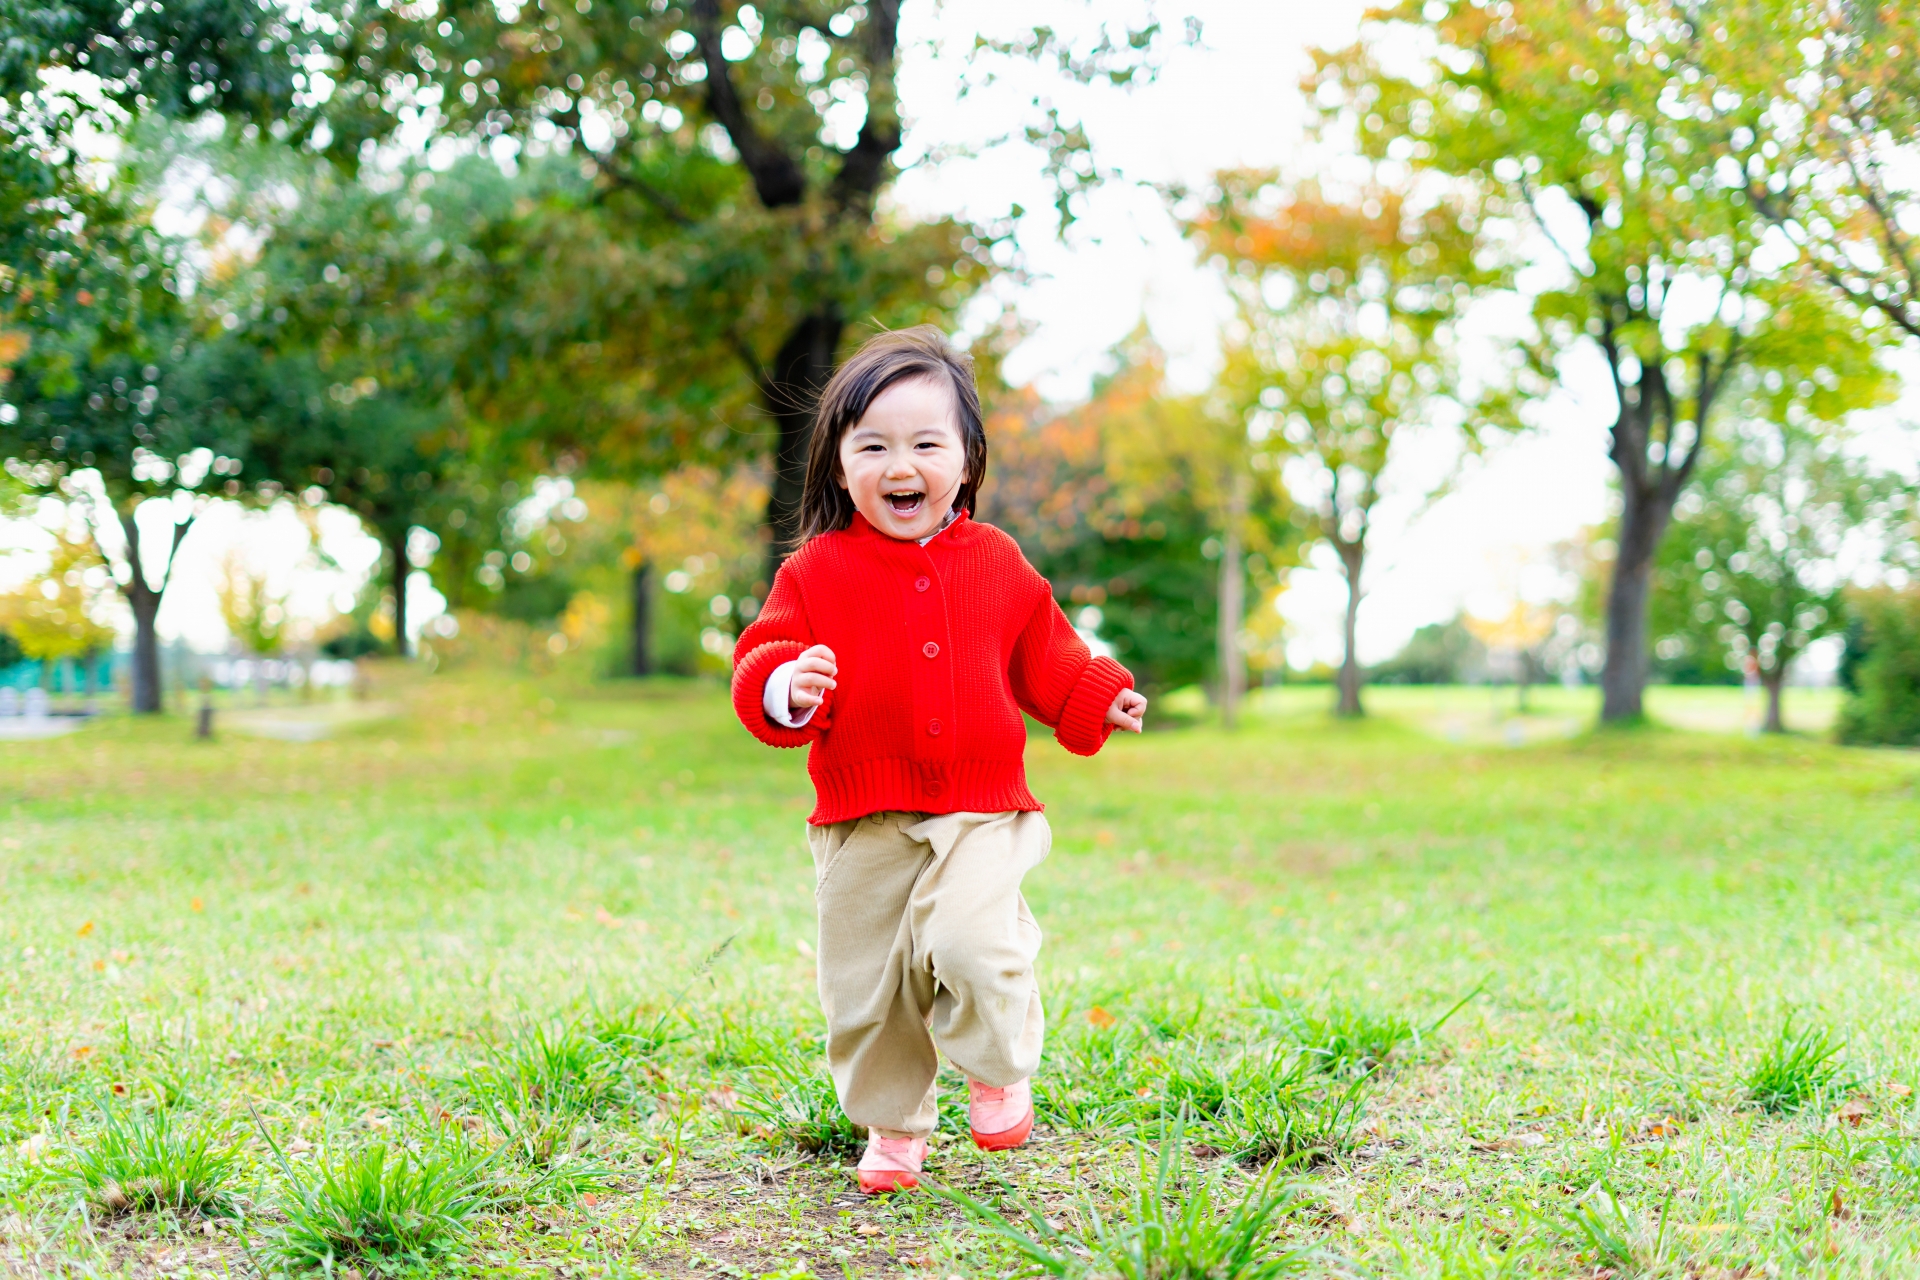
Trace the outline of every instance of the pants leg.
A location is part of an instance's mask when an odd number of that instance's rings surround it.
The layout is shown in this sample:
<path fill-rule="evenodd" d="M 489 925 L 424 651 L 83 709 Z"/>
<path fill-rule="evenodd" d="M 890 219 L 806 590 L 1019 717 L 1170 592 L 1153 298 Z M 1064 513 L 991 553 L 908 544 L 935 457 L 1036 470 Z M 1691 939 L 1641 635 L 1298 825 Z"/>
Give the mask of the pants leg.
<path fill-rule="evenodd" d="M 915 883 L 931 857 L 930 847 L 903 834 L 918 815 L 885 813 L 807 830 L 816 868 L 818 988 L 827 1023 L 827 1058 L 842 1108 L 855 1124 L 926 1136 L 937 1121 L 933 1083 L 939 1061 L 924 1018 L 932 999 L 932 974 L 916 971 L 907 909 Z"/>
<path fill-rule="evenodd" d="M 1048 855 L 1052 838 L 1042 813 L 1015 811 L 989 815 L 965 813 L 932 816 L 910 828 L 908 834 L 929 843 L 934 856 L 915 884 L 910 905 L 916 967 L 931 970 L 935 983 L 928 1028 L 941 1051 L 971 1079 L 1001 1087 L 1031 1076 L 1039 1064 L 1044 1032 L 1044 1014 L 1034 967 L 1042 941 L 1041 931 L 1019 889 L 1024 877 Z"/>
<path fill-rule="evenodd" d="M 841 1104 L 854 1123 L 923 1136 L 937 1123 L 934 1086 L 938 1048 L 971 1077 L 992 1085 L 1012 1084 L 1038 1067 L 1045 1021 L 1033 968 L 1042 935 L 1019 890 L 1022 879 L 1050 850 L 1050 831 L 1039 812 L 933 815 L 889 813 L 808 830 L 817 876 L 819 989 L 828 1024 L 827 1054 Z"/>

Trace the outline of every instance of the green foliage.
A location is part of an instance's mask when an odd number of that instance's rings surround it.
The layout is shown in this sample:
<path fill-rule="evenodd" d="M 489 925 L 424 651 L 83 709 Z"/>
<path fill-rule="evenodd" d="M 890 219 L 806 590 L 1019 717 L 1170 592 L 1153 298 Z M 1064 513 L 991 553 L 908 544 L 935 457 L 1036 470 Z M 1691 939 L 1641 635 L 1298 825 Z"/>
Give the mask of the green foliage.
<path fill-rule="evenodd" d="M 0 671 L 4 671 L 22 662 L 25 656 L 17 639 L 10 630 L 0 627 Z"/>
<path fill-rule="evenodd" d="M 390 1273 L 406 1267 L 427 1266 L 455 1250 L 466 1237 L 471 1219 L 487 1207 L 483 1161 L 454 1146 L 416 1151 L 397 1144 L 378 1143 L 321 1164 L 310 1176 L 282 1162 L 292 1199 L 283 1206 L 286 1217 L 272 1251 L 290 1268 L 333 1271 L 346 1264 L 361 1264 Z"/>
<path fill-rule="evenodd" d="M 848 1120 L 840 1106 L 833 1082 L 822 1061 L 815 1057 L 790 1055 L 778 1061 L 752 1068 L 738 1092 L 736 1111 L 751 1122 L 764 1128 L 773 1139 L 808 1155 L 828 1158 L 858 1155 L 865 1143 L 865 1131 Z"/>
<path fill-rule="evenodd" d="M 1368 681 L 1374 684 L 1462 684 L 1471 665 L 1484 656 L 1478 643 L 1458 617 L 1449 622 L 1429 624 L 1417 629 L 1398 654 L 1368 671 Z"/>
<path fill-rule="evenodd" d="M 176 1113 L 163 1106 L 149 1108 L 102 1106 L 102 1129 L 76 1156 L 74 1178 L 94 1207 L 107 1214 L 166 1211 L 224 1216 L 233 1213 L 239 1154 L 221 1131 L 207 1126 L 183 1128 Z"/>
<path fill-rule="evenodd" d="M 993 1234 L 1006 1241 L 1035 1268 L 1058 1277 L 1120 1277 L 1124 1280 L 1261 1280 L 1304 1272 L 1317 1260 L 1313 1250 L 1279 1244 L 1274 1237 L 1279 1223 L 1298 1205 L 1298 1194 L 1275 1165 L 1236 1197 L 1227 1186 L 1223 1171 L 1203 1175 L 1191 1169 L 1186 1153 L 1187 1122 L 1184 1113 L 1167 1125 L 1156 1155 L 1143 1143 L 1135 1143 L 1137 1174 L 1118 1210 L 1105 1209 L 1088 1194 L 1064 1214 L 1074 1225 L 1056 1225 L 1048 1209 L 1018 1196 L 1011 1199 L 1018 1218 L 950 1187 L 936 1187 L 933 1193 L 965 1210 Z"/>
<path fill-rule="evenodd" d="M 1797 1112 L 1808 1105 L 1829 1100 L 1853 1087 L 1854 1082 L 1841 1058 L 1846 1044 L 1818 1026 L 1795 1031 L 1791 1016 L 1786 1018 L 1776 1036 L 1745 1075 L 1744 1083 L 1748 1100 L 1765 1111 L 1779 1113 Z"/>
<path fill-rule="evenodd" d="M 1850 631 L 1850 692 L 1839 717 L 1838 734 L 1843 742 L 1908 746 L 1920 745 L 1920 588 L 1900 590 L 1885 588 L 1860 592 L 1851 597 L 1850 608 L 1860 625 L 1857 650 Z"/>
<path fill-rule="evenodd" d="M 979 517 L 1012 533 L 1031 562 L 1051 581 L 1069 617 L 1099 633 L 1146 688 L 1161 690 L 1214 679 L 1223 531 L 1235 521 L 1247 554 L 1244 565 L 1255 601 L 1272 588 L 1298 541 L 1276 470 L 1255 467 L 1241 429 L 1202 399 L 1172 395 L 1164 385 L 1164 352 L 1138 335 L 1112 351 L 1113 371 L 1097 381 L 1091 402 L 1067 414 L 1053 414 L 1032 401 L 1001 408 L 988 422 L 993 462 Z M 1235 476 L 1244 484 L 1245 510 L 1233 515 Z"/>

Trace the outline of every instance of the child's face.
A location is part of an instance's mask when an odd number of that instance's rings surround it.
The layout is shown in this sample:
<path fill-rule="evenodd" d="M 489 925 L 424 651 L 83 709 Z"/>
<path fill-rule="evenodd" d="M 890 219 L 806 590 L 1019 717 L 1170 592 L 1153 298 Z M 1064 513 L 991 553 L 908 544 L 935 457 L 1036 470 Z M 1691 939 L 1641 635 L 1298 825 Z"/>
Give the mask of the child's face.
<path fill-rule="evenodd" d="M 919 540 L 938 530 L 966 479 L 965 449 L 950 388 L 929 377 L 914 377 L 893 383 L 874 399 L 864 416 L 843 435 L 840 444 L 840 483 L 846 488 L 857 510 L 880 532 L 900 540 Z"/>

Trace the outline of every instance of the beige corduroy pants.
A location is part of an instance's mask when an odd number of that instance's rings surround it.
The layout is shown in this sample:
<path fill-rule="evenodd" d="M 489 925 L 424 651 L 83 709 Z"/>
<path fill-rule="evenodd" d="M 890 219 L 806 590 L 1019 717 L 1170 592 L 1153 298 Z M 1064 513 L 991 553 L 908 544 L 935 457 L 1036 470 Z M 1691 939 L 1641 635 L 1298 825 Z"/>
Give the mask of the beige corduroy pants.
<path fill-rule="evenodd" d="M 1043 939 L 1020 890 L 1022 878 L 1050 852 L 1050 830 L 1040 812 L 931 814 L 889 812 L 807 829 L 816 871 L 819 991 L 828 1026 L 827 1055 L 841 1106 L 854 1124 L 924 1137 L 936 1127 L 935 1079 L 940 1051 L 970 1079 L 1003 1087 L 1029 1077 L 1039 1065 L 1045 1022 L 1033 966 Z"/>

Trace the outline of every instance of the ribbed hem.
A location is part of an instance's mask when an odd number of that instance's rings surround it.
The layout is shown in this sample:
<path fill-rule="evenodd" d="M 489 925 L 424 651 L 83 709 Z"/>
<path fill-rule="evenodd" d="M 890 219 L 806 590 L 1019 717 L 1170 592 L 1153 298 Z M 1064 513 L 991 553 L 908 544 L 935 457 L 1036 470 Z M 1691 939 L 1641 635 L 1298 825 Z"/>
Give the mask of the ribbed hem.
<path fill-rule="evenodd" d="M 1022 761 L 963 761 L 944 764 L 897 758 L 869 759 L 831 770 L 817 768 L 817 755 L 809 761 L 809 772 L 816 789 L 817 805 L 807 821 L 817 826 L 863 817 L 876 812 L 899 811 L 928 813 L 1034 811 L 1044 809 L 1027 788 Z"/>
<path fill-rule="evenodd" d="M 1081 674 L 1062 712 L 1055 735 L 1060 744 L 1075 755 L 1090 756 L 1098 752 L 1114 729 L 1104 718 L 1120 690 L 1133 688 L 1133 678 L 1126 668 L 1109 658 L 1098 657 L 1091 660 Z"/>
<path fill-rule="evenodd" d="M 791 728 L 776 724 L 767 717 L 763 702 L 766 683 L 775 669 L 783 663 L 798 658 L 806 647 L 795 641 L 772 641 L 757 647 L 736 663 L 732 681 L 732 698 L 737 717 L 760 740 L 774 747 L 801 747 L 813 742 L 830 723 L 829 697 L 803 727 Z"/>

